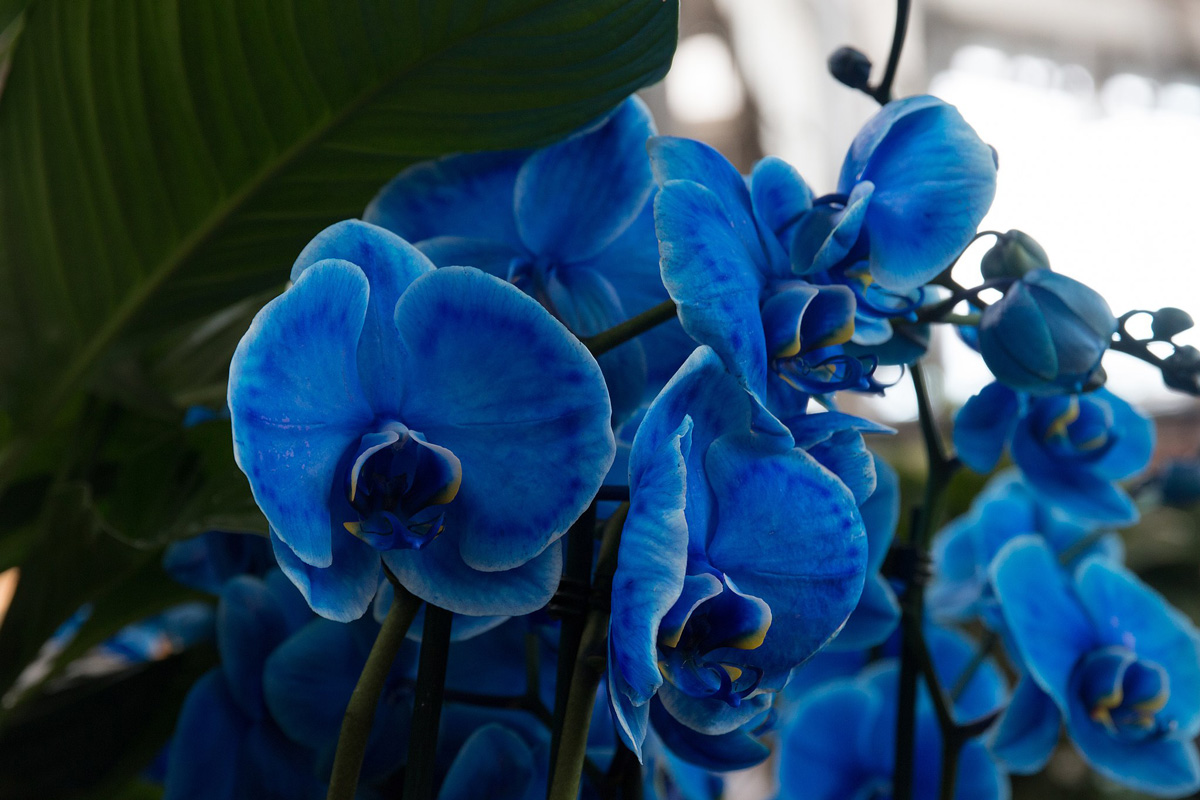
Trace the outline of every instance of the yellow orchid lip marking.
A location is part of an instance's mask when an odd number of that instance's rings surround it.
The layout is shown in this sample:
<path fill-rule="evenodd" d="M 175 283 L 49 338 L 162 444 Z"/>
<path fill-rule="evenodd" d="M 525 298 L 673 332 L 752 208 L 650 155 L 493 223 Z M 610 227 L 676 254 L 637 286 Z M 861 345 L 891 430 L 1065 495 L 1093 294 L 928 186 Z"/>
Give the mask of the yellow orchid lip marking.
<path fill-rule="evenodd" d="M 793 357 L 800 353 L 802 347 L 801 336 L 801 327 L 802 313 L 797 319 L 793 336 L 776 350 L 773 356 L 777 359 L 783 359 Z"/>
<path fill-rule="evenodd" d="M 720 666 L 726 673 L 729 676 L 730 680 L 735 682 L 743 675 L 743 670 L 737 666 L 721 663 Z"/>
<path fill-rule="evenodd" d="M 1079 403 L 1077 398 L 1070 397 L 1067 408 L 1056 418 L 1048 426 L 1044 435 L 1044 440 L 1048 441 L 1052 438 L 1060 436 L 1065 437 L 1067 434 L 1067 427 L 1079 417 L 1080 411 Z"/>
<path fill-rule="evenodd" d="M 787 384 L 798 391 L 804 391 L 804 389 L 794 380 L 785 373 L 781 371 L 777 371 L 777 375 Z"/>
<path fill-rule="evenodd" d="M 1167 704 L 1170 694 L 1164 691 L 1154 697 L 1140 703 L 1134 704 L 1133 708 L 1139 711 L 1154 712 L 1162 710 Z"/>
<path fill-rule="evenodd" d="M 737 649 L 748 650 L 756 649 L 762 645 L 769 630 L 772 621 L 769 619 L 757 629 L 748 633 L 729 643 L 728 645 Z"/>
<path fill-rule="evenodd" d="M 1108 440 L 1107 432 L 1101 432 L 1100 434 L 1082 443 L 1076 445 L 1077 449 L 1084 451 L 1088 451 L 1096 449 L 1104 445 Z"/>
<path fill-rule="evenodd" d="M 825 337 L 814 343 L 814 348 L 820 348 L 844 343 L 848 341 L 852 338 L 855 328 L 853 316 L 850 316 L 840 327 L 832 331 Z"/>
<path fill-rule="evenodd" d="M 344 522 L 343 526 L 347 531 L 353 535 L 358 536 L 361 529 L 361 522 L 355 521 L 351 522 Z"/>
<path fill-rule="evenodd" d="M 660 630 L 659 634 L 662 645 L 671 648 L 677 647 L 681 638 L 684 626 L 680 626 L 667 632 Z"/>
<path fill-rule="evenodd" d="M 1111 693 L 1098 699 L 1093 706 L 1089 715 L 1092 720 L 1111 730 L 1116 728 L 1111 717 L 1111 711 L 1119 706 L 1123 700 L 1123 689 L 1119 684 Z"/>

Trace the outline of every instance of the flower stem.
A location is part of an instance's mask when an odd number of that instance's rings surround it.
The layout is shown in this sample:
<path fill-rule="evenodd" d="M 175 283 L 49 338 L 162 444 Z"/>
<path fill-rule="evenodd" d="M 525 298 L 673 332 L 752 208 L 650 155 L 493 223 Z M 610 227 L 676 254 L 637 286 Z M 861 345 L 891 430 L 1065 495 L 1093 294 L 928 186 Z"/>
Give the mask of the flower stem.
<path fill-rule="evenodd" d="M 596 508 L 594 502 L 568 531 L 565 563 L 562 587 L 567 595 L 574 594 L 580 598 L 580 604 L 565 603 L 562 618 L 556 676 L 554 711 L 549 763 L 554 764 L 560 747 L 568 700 L 574 673 L 575 660 L 583 637 L 589 610 L 587 604 L 593 563 Z"/>
<path fill-rule="evenodd" d="M 999 640 L 999 636 L 993 631 L 987 631 L 979 643 L 975 652 L 963 671 L 955 682 L 950 692 L 951 700 L 957 702 L 978 670 L 984 663 Z"/>
<path fill-rule="evenodd" d="M 451 629 L 452 613 L 429 603 L 425 614 L 407 762 L 405 773 L 403 797 L 407 800 L 433 800 L 435 758 L 443 696 Z"/>
<path fill-rule="evenodd" d="M 352 800 L 355 795 L 360 772 L 378 701 L 395 657 L 421 604 L 421 600 L 394 581 L 394 600 L 374 643 L 345 711 L 334 760 L 327 800 Z"/>
<path fill-rule="evenodd" d="M 911 10 L 911 0 L 898 0 L 896 18 L 892 43 L 884 74 L 879 84 L 867 92 L 882 105 L 892 101 L 892 89 L 905 39 Z"/>
<path fill-rule="evenodd" d="M 585 760 L 588 734 L 596 694 L 605 670 L 609 610 L 607 601 L 592 605 L 575 660 L 569 695 L 566 703 L 559 747 L 552 763 L 548 800 L 576 800 Z M 593 585 L 593 596 L 607 600 L 611 592 L 612 578 L 616 568 L 620 535 L 629 506 L 624 502 L 606 524 Z"/>
<path fill-rule="evenodd" d="M 911 572 L 902 599 L 902 642 L 895 743 L 895 770 L 892 795 L 897 800 L 912 800 L 915 765 L 915 724 L 918 678 L 923 672 L 931 688 L 940 691 L 924 639 L 924 593 L 926 574 L 924 567 L 933 533 L 939 523 L 949 483 L 959 465 L 958 459 L 948 454 L 937 425 L 924 366 L 919 361 L 912 366 L 911 374 L 918 402 L 919 418 L 928 460 L 928 473 L 923 504 L 915 513 L 908 540 L 916 566 Z M 954 785 L 953 767 L 943 775 L 943 784 Z M 948 724 L 939 715 L 939 722 L 944 729 Z M 947 737 L 953 732 L 952 728 L 942 734 Z"/>
<path fill-rule="evenodd" d="M 582 341 L 594 357 L 598 356 L 676 317 L 676 306 L 673 300 L 667 300 L 619 324 L 590 337 L 586 337 Z"/>

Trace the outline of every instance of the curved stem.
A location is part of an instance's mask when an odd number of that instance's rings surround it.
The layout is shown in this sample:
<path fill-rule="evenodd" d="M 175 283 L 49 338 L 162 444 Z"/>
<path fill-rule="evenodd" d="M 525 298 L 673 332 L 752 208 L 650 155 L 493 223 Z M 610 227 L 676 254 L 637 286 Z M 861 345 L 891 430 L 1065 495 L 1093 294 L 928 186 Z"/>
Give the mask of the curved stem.
<path fill-rule="evenodd" d="M 884 74 L 879 84 L 867 92 L 882 105 L 890 102 L 892 98 L 892 89 L 905 39 L 911 10 L 911 0 L 898 0 L 897 7 L 896 19 L 891 47 Z"/>
<path fill-rule="evenodd" d="M 986 307 L 987 303 L 979 299 L 978 295 L 987 289 L 1003 289 L 1012 284 L 1014 279 L 1008 278 L 995 278 L 969 289 L 960 287 L 954 291 L 951 297 L 920 310 L 917 315 L 917 322 L 932 322 L 949 321 L 950 312 L 962 301 L 966 300 L 977 306 Z"/>
<path fill-rule="evenodd" d="M 394 600 L 373 645 L 358 682 L 353 691 L 346 709 L 334 759 L 327 800 L 354 800 L 360 771 L 371 730 L 377 703 L 396 655 L 421 604 L 420 600 L 394 581 Z"/>
<path fill-rule="evenodd" d="M 675 317 L 676 313 L 676 306 L 673 300 L 667 300 L 613 327 L 582 340 L 593 356 L 598 356 Z"/>
<path fill-rule="evenodd" d="M 435 755 L 439 729 L 452 620 L 452 612 L 430 604 L 426 607 L 421 646 L 403 794 L 404 800 L 434 800 Z"/>

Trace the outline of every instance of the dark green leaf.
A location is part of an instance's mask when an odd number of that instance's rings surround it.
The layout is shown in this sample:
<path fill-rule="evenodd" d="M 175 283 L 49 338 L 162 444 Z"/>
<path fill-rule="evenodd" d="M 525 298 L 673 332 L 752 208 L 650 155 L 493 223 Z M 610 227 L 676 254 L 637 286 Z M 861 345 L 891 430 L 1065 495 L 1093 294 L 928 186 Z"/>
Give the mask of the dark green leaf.
<path fill-rule="evenodd" d="M 321 0 L 42 0 L 27 9 L 0 111 L 0 362 L 7 374 L 0 399 L 25 425 L 25 434 L 0 455 L 0 474 L 13 471 L 39 430 L 62 422 L 64 406 L 95 377 L 116 344 L 154 337 L 282 283 L 292 260 L 311 235 L 337 219 L 356 216 L 380 185 L 408 163 L 453 151 L 541 144 L 572 130 L 665 73 L 676 39 L 678 0 Z"/>
<path fill-rule="evenodd" d="M 127 793 L 131 779 L 147 766 L 169 737 L 185 695 L 196 679 L 215 663 L 215 651 L 203 647 L 159 662 L 135 666 L 122 672 L 93 679 L 63 691 L 40 698 L 10 717 L 0 734 L 0 800 L 31 800 L 35 798 L 81 798 L 155 797 L 153 793 Z"/>
<path fill-rule="evenodd" d="M 266 522 L 255 504 L 247 482 L 234 460 L 230 423 L 226 420 L 216 420 L 185 429 L 178 419 L 157 421 L 126 414 L 105 450 L 106 461 L 94 474 L 96 504 L 108 533 L 135 546 L 159 545 L 214 529 L 267 534 Z"/>
<path fill-rule="evenodd" d="M 102 531 L 102 523 L 92 501 L 91 490 L 85 485 L 72 483 L 52 489 L 38 523 L 39 537 L 31 546 L 21 569 L 16 592 L 0 629 L 0 693 L 6 691 L 55 630 L 83 604 L 115 586 L 152 555 L 124 545 Z"/>
<path fill-rule="evenodd" d="M 104 642 L 126 626 L 146 619 L 185 602 L 212 599 L 202 593 L 179 584 L 162 570 L 158 557 L 147 560 L 118 584 L 103 591 L 91 600 L 91 612 L 70 643 L 59 652 L 46 679 L 54 677 L 73 661 L 84 655 L 94 647 Z"/>

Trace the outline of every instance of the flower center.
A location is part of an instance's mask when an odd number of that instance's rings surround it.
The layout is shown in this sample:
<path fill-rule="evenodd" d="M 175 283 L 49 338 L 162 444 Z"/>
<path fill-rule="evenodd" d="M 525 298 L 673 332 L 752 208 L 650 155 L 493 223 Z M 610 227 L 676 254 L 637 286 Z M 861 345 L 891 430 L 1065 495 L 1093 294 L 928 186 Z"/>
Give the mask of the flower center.
<path fill-rule="evenodd" d="M 1045 399 L 1046 408 L 1042 413 L 1043 439 L 1048 449 L 1062 457 L 1073 457 L 1090 456 L 1102 451 L 1110 441 L 1109 432 L 1112 425 L 1111 411 L 1087 397 L 1068 396 Z"/>
<path fill-rule="evenodd" d="M 771 622 L 770 608 L 761 599 L 739 592 L 724 575 L 718 587 L 713 581 L 715 591 L 692 608 L 685 611 L 681 622 L 675 613 L 669 615 L 659 633 L 660 671 L 668 682 L 692 697 L 719 699 L 736 708 L 758 688 L 764 672 L 744 658 L 730 660 L 729 649 L 751 651 L 761 646 Z"/>
<path fill-rule="evenodd" d="M 350 506 L 358 514 L 358 520 L 343 523 L 347 530 L 380 550 L 403 548 L 421 549 L 443 531 L 445 507 L 455 498 L 461 484 L 462 471 L 459 459 L 448 449 L 426 442 L 418 433 L 397 422 L 390 422 L 379 431 L 363 435 L 347 477 L 346 494 Z"/>
<path fill-rule="evenodd" d="M 1075 679 L 1079 696 L 1093 722 L 1103 727 L 1114 737 L 1126 741 L 1137 741 L 1160 736 L 1172 727 L 1172 722 L 1160 718 L 1159 712 L 1164 708 L 1170 696 L 1168 675 L 1159 664 L 1138 657 L 1131 649 L 1114 645 L 1088 653 L 1076 668 Z"/>
<path fill-rule="evenodd" d="M 855 302 L 853 293 L 844 287 L 817 287 L 802 281 L 779 281 L 768 288 L 761 309 L 766 348 L 773 369 L 780 378 L 797 390 L 811 394 L 822 394 L 845 389 L 865 389 L 876 365 L 845 353 L 841 345 L 849 341 L 854 331 Z"/>

